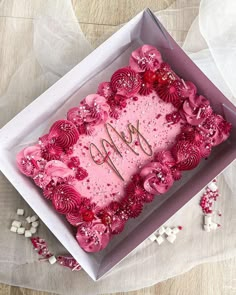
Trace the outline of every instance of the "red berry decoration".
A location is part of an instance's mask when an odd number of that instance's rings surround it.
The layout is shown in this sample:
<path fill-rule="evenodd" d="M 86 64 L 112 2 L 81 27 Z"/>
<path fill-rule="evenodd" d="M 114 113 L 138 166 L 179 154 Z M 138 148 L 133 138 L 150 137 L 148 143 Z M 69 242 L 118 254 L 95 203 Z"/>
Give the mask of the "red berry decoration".
<path fill-rule="evenodd" d="M 93 220 L 94 218 L 94 214 L 92 210 L 87 210 L 83 212 L 82 215 L 82 219 L 87 222 L 89 222 Z"/>
<path fill-rule="evenodd" d="M 81 181 L 87 177 L 88 175 L 87 171 L 83 168 L 82 167 L 78 167 L 80 168 L 77 168 L 76 179 L 80 181 Z"/>
<path fill-rule="evenodd" d="M 144 74 L 144 75 L 143 77 L 145 82 L 152 83 L 157 79 L 157 77 L 156 73 L 150 70 L 147 70 Z"/>

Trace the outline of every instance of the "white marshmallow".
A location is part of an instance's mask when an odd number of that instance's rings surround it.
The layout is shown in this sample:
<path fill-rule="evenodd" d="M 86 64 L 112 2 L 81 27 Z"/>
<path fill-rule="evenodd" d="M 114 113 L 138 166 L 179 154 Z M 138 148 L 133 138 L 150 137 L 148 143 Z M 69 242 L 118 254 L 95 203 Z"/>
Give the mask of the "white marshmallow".
<path fill-rule="evenodd" d="M 213 182 L 212 182 L 208 184 L 208 188 L 212 191 L 214 192 L 218 189 L 217 185 Z"/>
<path fill-rule="evenodd" d="M 172 232 L 171 228 L 167 227 L 166 229 L 165 227 L 165 232 L 168 236 L 172 234 Z"/>
<path fill-rule="evenodd" d="M 57 261 L 56 257 L 55 256 L 51 256 L 49 259 L 49 263 L 52 264 L 56 263 Z"/>
<path fill-rule="evenodd" d="M 218 224 L 213 222 L 212 221 L 211 226 L 210 224 L 211 229 L 216 230 L 218 228 Z"/>
<path fill-rule="evenodd" d="M 211 229 L 210 225 L 204 225 L 204 229 L 206 232 L 210 232 L 211 230 Z"/>
<path fill-rule="evenodd" d="M 31 223 L 31 217 L 29 215 L 26 219 L 27 222 L 30 223 Z"/>
<path fill-rule="evenodd" d="M 169 234 L 167 238 L 166 238 L 170 243 L 174 243 L 175 239 L 176 239 L 176 235 L 172 234 L 170 234 L 170 236 Z"/>
<path fill-rule="evenodd" d="M 31 227 L 30 230 L 31 233 L 34 234 L 37 232 L 37 228 L 33 227 Z"/>
<path fill-rule="evenodd" d="M 25 233 L 25 237 L 29 238 L 30 236 L 31 238 L 32 234 L 30 230 L 26 230 Z"/>
<path fill-rule="evenodd" d="M 10 231 L 16 233 L 18 228 L 14 226 L 13 225 L 10 229 Z"/>
<path fill-rule="evenodd" d="M 206 225 L 210 225 L 212 223 L 211 216 L 207 215 L 205 215 L 204 218 L 204 224 Z"/>
<path fill-rule="evenodd" d="M 23 235 L 25 232 L 25 228 L 23 227 L 21 227 L 17 229 L 17 233 L 20 235 Z"/>
<path fill-rule="evenodd" d="M 154 235 L 156 234 L 153 234 L 149 236 L 149 239 L 153 242 L 158 238 Z"/>
<path fill-rule="evenodd" d="M 17 209 L 17 215 L 22 216 L 24 215 L 24 209 Z"/>
<path fill-rule="evenodd" d="M 34 221 L 38 220 L 38 217 L 39 216 L 35 215 L 31 217 L 31 223 L 36 222 Z"/>
<path fill-rule="evenodd" d="M 19 221 L 14 220 L 12 223 L 12 226 L 19 228 L 20 228 L 22 223 Z"/>
<path fill-rule="evenodd" d="M 164 242 L 164 239 L 161 235 L 156 238 L 156 242 L 160 245 Z"/>
<path fill-rule="evenodd" d="M 161 229 L 160 227 L 158 231 L 159 235 L 163 235 L 165 233 L 165 229 L 162 225 Z"/>
<path fill-rule="evenodd" d="M 32 221 L 32 227 L 36 227 L 35 228 L 39 226 L 39 222 L 38 221 L 34 221 L 33 223 Z"/>
<path fill-rule="evenodd" d="M 179 231 L 180 231 L 178 227 L 176 227 L 172 229 L 172 234 L 176 235 Z"/>

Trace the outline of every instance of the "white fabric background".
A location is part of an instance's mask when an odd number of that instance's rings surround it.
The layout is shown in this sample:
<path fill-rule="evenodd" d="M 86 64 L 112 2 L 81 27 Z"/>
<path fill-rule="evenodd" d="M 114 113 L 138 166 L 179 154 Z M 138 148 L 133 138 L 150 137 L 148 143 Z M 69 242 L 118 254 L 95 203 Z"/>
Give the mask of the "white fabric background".
<path fill-rule="evenodd" d="M 219 220 L 223 227 L 215 232 L 207 233 L 201 229 L 202 215 L 199 203 L 200 195 L 196 196 L 169 220 L 165 225 L 183 225 L 184 228 L 173 245 L 166 242 L 160 246 L 147 240 L 132 253 L 109 274 L 99 282 L 95 283 L 82 271 L 78 272 L 72 272 L 57 265 L 51 266 L 47 263 L 37 262 L 38 257 L 28 240 L 9 232 L 10 221 L 15 218 L 15 209 L 24 207 L 29 215 L 32 211 L 2 175 L 0 177 L 0 184 L 3 189 L 0 196 L 1 213 L 0 218 L 0 281 L 5 283 L 70 295 L 84 295 L 133 290 L 151 285 L 184 272 L 196 265 L 204 262 L 222 260 L 236 256 L 236 221 L 234 214 L 236 207 L 236 185 L 234 179 L 236 168 L 235 164 L 229 167 L 219 178 L 219 187 L 223 193 L 216 205 L 222 211 L 223 215 Z M 91 48 L 82 33 L 73 12 L 70 1 L 55 0 L 50 2 L 40 1 L 32 35 L 32 50 L 11 79 L 7 91 L 0 99 L 0 106 L 1 116 L 0 121 L 1 127 L 24 107 L 81 60 L 84 56 L 90 52 Z M 157 13 L 158 17 L 175 37 L 177 32 L 188 32 L 185 40 L 177 40 L 196 63 L 225 94 L 229 98 L 235 102 L 236 90 L 235 76 L 236 50 L 236 19 L 233 14 L 236 10 L 236 2 L 232 0 L 202 0 L 199 7 L 200 0 L 196 0 L 195 7 L 188 7 L 188 1 L 177 1 L 166 10 Z M 57 254 L 66 252 L 45 226 L 41 225 L 39 235 L 47 240 L 52 251 Z M 33 64 L 37 69 L 26 89 L 21 86 L 25 84 L 23 72 L 31 70 Z M 224 227 L 227 220 L 231 220 L 230 226 Z M 0 5 L 4 5 L 4 0 Z"/>

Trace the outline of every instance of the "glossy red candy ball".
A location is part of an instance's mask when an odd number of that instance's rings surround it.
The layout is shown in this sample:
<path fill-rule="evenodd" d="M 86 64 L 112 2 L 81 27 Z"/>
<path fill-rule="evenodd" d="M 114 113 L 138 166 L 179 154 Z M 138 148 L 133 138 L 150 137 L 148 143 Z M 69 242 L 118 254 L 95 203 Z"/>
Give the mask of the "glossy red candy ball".
<path fill-rule="evenodd" d="M 144 78 L 145 82 L 152 83 L 156 80 L 157 77 L 155 72 L 151 71 L 152 70 L 147 70 L 144 74 Z"/>
<path fill-rule="evenodd" d="M 92 221 L 94 219 L 94 215 L 93 211 L 89 210 L 87 210 L 83 212 L 82 215 L 83 220 L 87 222 Z"/>

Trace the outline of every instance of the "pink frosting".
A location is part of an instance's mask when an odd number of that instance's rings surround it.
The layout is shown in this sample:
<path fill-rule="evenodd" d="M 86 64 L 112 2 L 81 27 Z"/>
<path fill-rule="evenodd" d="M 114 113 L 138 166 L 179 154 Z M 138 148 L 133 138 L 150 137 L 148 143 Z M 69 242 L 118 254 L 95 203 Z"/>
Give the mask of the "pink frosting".
<path fill-rule="evenodd" d="M 75 173 L 73 170 L 69 169 L 67 165 L 66 164 L 62 162 L 57 160 L 52 160 L 54 161 L 49 161 L 45 166 L 44 171 L 39 173 L 39 174 L 34 177 L 34 180 L 37 185 L 44 189 L 49 184 L 52 179 L 55 184 L 55 185 L 69 179 L 73 179 L 75 177 Z"/>
<path fill-rule="evenodd" d="M 221 115 L 214 114 L 206 119 L 201 126 L 198 127 L 198 130 L 202 133 L 205 138 L 206 141 L 210 142 L 211 145 L 214 146 L 218 145 L 227 139 L 229 136 L 232 125 L 226 121 Z"/>
<path fill-rule="evenodd" d="M 206 118 L 212 114 L 212 110 L 209 102 L 206 98 L 201 95 L 200 96 L 196 95 L 195 96 L 191 96 L 183 102 L 181 113 L 188 123 L 192 125 L 196 126 L 202 123 Z"/>
<path fill-rule="evenodd" d="M 67 114 L 67 119 L 75 124 L 79 129 L 80 133 L 85 133 L 89 134 L 88 130 L 91 129 L 92 132 L 93 128 L 92 126 L 93 126 L 106 122 L 107 119 L 109 114 L 110 107 L 107 103 L 105 98 L 104 97 L 97 94 L 91 94 L 86 97 L 79 107 L 74 107 L 69 110 Z"/>
<path fill-rule="evenodd" d="M 164 194 L 173 185 L 174 181 L 171 171 L 168 165 L 162 164 L 158 162 L 153 162 L 148 164 L 141 170 L 140 175 L 143 179 L 143 184 L 146 191 L 152 194 Z"/>
<path fill-rule="evenodd" d="M 195 97 L 197 93 L 197 89 L 195 85 L 191 82 L 189 81 L 185 81 L 183 84 L 184 88 L 183 86 L 181 90 L 181 95 L 184 97 L 189 98 L 193 98 Z"/>
<path fill-rule="evenodd" d="M 143 72 L 147 70 L 150 70 L 154 72 L 160 68 L 160 64 L 162 63 L 162 58 L 160 53 L 155 47 L 148 45 L 143 45 L 143 46 L 132 52 L 129 62 L 130 67 L 135 71 L 138 72 Z"/>
<path fill-rule="evenodd" d="M 111 86 L 110 82 L 103 82 L 99 84 L 97 92 L 98 94 L 106 98 L 106 99 L 110 98 L 114 94 L 112 89 Z"/>
<path fill-rule="evenodd" d="M 89 223 L 84 223 L 80 225 L 79 226 L 77 231 L 76 238 L 78 242 L 83 249 L 88 252 L 97 252 L 105 248 L 109 242 L 111 237 L 107 227 L 103 224 L 96 220 Z"/>
<path fill-rule="evenodd" d="M 37 144 L 26 148 L 19 152 L 17 155 L 16 159 L 19 170 L 24 174 L 29 177 L 33 177 L 34 176 L 42 169 L 44 164 L 46 162 L 42 160 L 41 151 L 40 145 Z"/>

